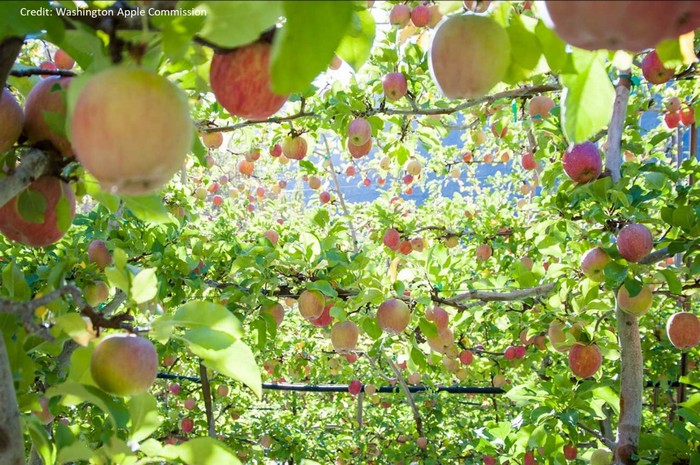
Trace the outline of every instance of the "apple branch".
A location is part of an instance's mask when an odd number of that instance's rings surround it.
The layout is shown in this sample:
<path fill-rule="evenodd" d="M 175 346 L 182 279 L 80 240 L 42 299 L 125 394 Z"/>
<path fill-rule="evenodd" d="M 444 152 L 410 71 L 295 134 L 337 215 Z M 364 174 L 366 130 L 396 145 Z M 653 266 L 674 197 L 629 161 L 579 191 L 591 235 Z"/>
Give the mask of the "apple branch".
<path fill-rule="evenodd" d="M 291 115 L 282 117 L 273 117 L 263 120 L 249 120 L 239 123 L 227 126 L 217 127 L 199 127 L 199 131 L 203 133 L 216 132 L 229 132 L 255 125 L 266 124 L 280 124 L 302 118 L 319 118 L 320 116 L 311 112 L 302 111 Z"/>
<path fill-rule="evenodd" d="M 447 300 L 447 304 L 451 306 L 451 302 L 457 303 L 468 300 L 479 300 L 483 302 L 502 301 L 511 301 L 520 300 L 531 297 L 540 297 L 548 294 L 555 288 L 555 283 L 551 283 L 540 286 L 531 288 L 521 289 L 503 293 L 487 291 L 475 290 L 460 294 L 452 298 Z"/>
<path fill-rule="evenodd" d="M 382 351 L 382 355 L 394 374 L 402 390 L 406 396 L 408 404 L 412 410 L 416 424 L 417 432 L 421 435 L 423 434 L 422 429 L 422 420 L 420 414 L 410 390 L 405 381 L 399 369 L 393 361 Z"/>
<path fill-rule="evenodd" d="M 32 68 L 27 68 L 20 70 L 11 70 L 9 74 L 14 77 L 26 77 L 35 76 L 35 75 L 72 77 L 77 75 L 74 71 L 61 69 L 51 70 L 52 69 Z"/>
<path fill-rule="evenodd" d="M 216 437 L 215 422 L 213 414 L 212 402 L 211 387 L 207 373 L 207 369 L 200 360 L 199 367 L 202 393 L 204 401 L 208 428 L 208 435 L 213 438 Z"/>
<path fill-rule="evenodd" d="M 24 446 L 23 435 L 20 423 L 20 415 L 16 395 L 12 373 L 7 350 L 2 332 L 0 332 L 0 463 L 10 465 L 24 465 Z"/>
<path fill-rule="evenodd" d="M 22 157 L 20 166 L 11 174 L 0 179 L 0 206 L 2 206 L 15 197 L 25 189 L 35 180 L 47 173 L 50 168 L 50 160 L 47 154 L 37 149 L 32 149 Z"/>
<path fill-rule="evenodd" d="M 352 221 L 352 218 L 345 202 L 339 180 L 333 166 L 329 144 L 325 134 L 323 138 L 326 149 L 327 158 L 329 165 L 327 170 L 332 176 L 335 186 L 335 190 L 338 196 L 338 199 L 345 216 L 347 217 L 347 220 L 353 242 L 353 248 L 355 253 L 358 253 L 359 243 L 357 237 L 356 230 Z"/>
<path fill-rule="evenodd" d="M 605 437 L 604 435 L 593 429 L 588 427 L 584 424 L 579 422 L 577 425 L 580 428 L 593 436 L 607 447 L 611 449 L 615 447 L 615 442 Z"/>

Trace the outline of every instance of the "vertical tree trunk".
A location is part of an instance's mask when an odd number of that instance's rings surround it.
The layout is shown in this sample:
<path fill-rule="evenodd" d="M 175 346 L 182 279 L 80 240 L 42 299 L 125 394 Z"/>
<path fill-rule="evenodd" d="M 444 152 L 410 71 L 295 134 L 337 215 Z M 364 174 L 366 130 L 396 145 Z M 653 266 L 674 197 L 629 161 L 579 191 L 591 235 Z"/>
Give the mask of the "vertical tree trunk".
<path fill-rule="evenodd" d="M 0 331 L 0 464 L 5 465 L 24 465 L 24 448 L 23 437 L 19 419 L 19 413 L 12 373 L 10 365 L 7 351 L 2 333 Z"/>

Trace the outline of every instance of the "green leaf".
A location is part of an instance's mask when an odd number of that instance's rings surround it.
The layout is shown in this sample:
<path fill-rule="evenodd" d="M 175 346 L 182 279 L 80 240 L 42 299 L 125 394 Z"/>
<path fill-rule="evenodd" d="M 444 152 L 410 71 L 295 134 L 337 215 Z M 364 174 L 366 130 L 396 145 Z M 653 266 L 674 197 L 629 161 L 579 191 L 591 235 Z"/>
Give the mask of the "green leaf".
<path fill-rule="evenodd" d="M 234 452 L 227 447 L 222 443 L 212 438 L 203 437 L 192 439 L 178 446 L 174 446 L 180 459 L 188 465 L 219 465 L 223 464 L 240 465 L 240 462 Z"/>
<path fill-rule="evenodd" d="M 326 296 L 333 297 L 337 297 L 338 293 L 337 292 L 328 281 L 322 280 L 311 282 L 307 284 L 307 289 L 312 290 L 318 290 Z"/>
<path fill-rule="evenodd" d="M 428 338 L 434 338 L 438 336 L 438 331 L 437 327 L 435 323 L 431 322 L 424 318 L 420 318 L 419 322 L 419 326 L 424 335 Z"/>
<path fill-rule="evenodd" d="M 41 15 L 42 9 L 49 8 L 49 2 L 44 1 L 27 3 L 25 2 L 5 1 L 0 3 L 0 18 L 4 18 L 0 23 L 0 40 L 10 36 L 22 37 L 26 35 L 32 35 L 39 34 L 43 31 L 47 31 L 53 40 L 61 40 L 65 31 L 65 27 L 60 18 L 56 15 Z M 31 10 L 23 14 L 22 9 Z"/>
<path fill-rule="evenodd" d="M 338 56 L 346 62 L 357 72 L 370 56 L 371 49 L 373 45 L 375 36 L 375 22 L 370 10 L 361 10 L 354 13 L 348 30 L 338 46 L 337 52 Z"/>
<path fill-rule="evenodd" d="M 564 86 L 562 116 L 562 128 L 568 140 L 574 143 L 580 143 L 585 141 L 590 137 L 607 126 L 612 115 L 615 91 L 606 71 L 604 63 L 605 52 L 592 52 L 575 49 L 574 56 L 577 74 L 561 74 L 561 81 Z"/>
<path fill-rule="evenodd" d="M 207 20 L 207 16 L 192 15 L 172 16 L 163 15 L 150 17 L 152 24 L 159 29 L 161 33 L 163 54 L 168 58 L 174 61 L 184 58 L 193 38 L 202 28 Z M 176 8 L 179 10 L 191 10 L 196 6 L 196 2 L 179 2 Z"/>
<path fill-rule="evenodd" d="M 49 436 L 46 428 L 34 415 L 26 417 L 22 417 L 23 425 L 23 429 L 29 432 L 32 442 L 34 448 L 38 454 L 42 459 L 44 464 L 51 464 L 55 463 L 56 457 L 56 448 Z"/>
<path fill-rule="evenodd" d="M 682 295 L 682 285 L 678 277 L 676 272 L 670 269 L 664 269 L 659 271 L 663 275 L 668 285 L 669 291 L 673 294 L 678 295 Z"/>
<path fill-rule="evenodd" d="M 556 73 L 576 73 L 575 69 L 573 65 L 571 54 L 567 53 L 566 48 L 566 43 L 560 39 L 558 35 L 553 30 L 549 28 L 540 20 L 535 28 L 535 32 L 543 53 L 551 70 Z"/>
<path fill-rule="evenodd" d="M 71 213 L 71 205 L 68 199 L 65 195 L 61 195 L 56 204 L 56 225 L 59 230 L 64 233 L 68 231 L 72 224 L 73 216 Z"/>
<path fill-rule="evenodd" d="M 285 94 L 305 91 L 316 76 L 327 68 L 352 18 L 353 2 L 316 1 L 296 1 L 292 2 L 283 2 L 284 13 L 286 24 L 276 33 L 271 54 L 271 77 L 273 91 L 278 94 Z M 304 59 L 299 58 L 299 50 L 304 50 Z"/>
<path fill-rule="evenodd" d="M 162 422 L 161 417 L 159 416 L 157 403 L 155 397 L 149 393 L 145 393 L 132 397 L 127 404 L 131 418 L 130 439 L 136 442 L 140 442 L 149 437 L 159 427 Z"/>
<path fill-rule="evenodd" d="M 120 203 L 120 197 L 112 194 L 107 193 L 101 190 L 98 182 L 93 177 L 86 173 L 84 178 L 84 182 L 86 193 L 106 208 L 112 213 L 114 213 L 119 209 Z M 74 88 L 72 83 L 70 89 Z"/>
<path fill-rule="evenodd" d="M 542 55 L 542 48 L 534 31 L 537 23 L 535 19 L 514 14 L 507 29 L 511 45 L 511 63 L 504 79 L 504 82 L 514 84 L 527 78 L 536 67 Z"/>
<path fill-rule="evenodd" d="M 26 280 L 24 275 L 14 260 L 4 267 L 2 273 L 2 285 L 8 293 L 8 297 L 15 300 L 24 301 L 31 299 L 31 290 Z"/>
<path fill-rule="evenodd" d="M 125 203 L 126 208 L 135 216 L 140 220 L 149 223 L 154 224 L 177 223 L 173 216 L 169 214 L 160 196 L 155 195 L 149 196 L 140 196 L 136 197 L 124 196 L 122 197 Z"/>
<path fill-rule="evenodd" d="M 266 30 L 272 28 L 283 14 L 282 2 L 276 1 L 239 1 L 233 2 L 204 1 L 200 2 L 182 2 L 181 7 L 188 8 L 198 3 L 196 9 L 206 11 L 205 22 L 198 36 L 224 48 L 232 48 L 253 42 Z"/>
<path fill-rule="evenodd" d="M 134 277 L 131 288 L 131 298 L 138 304 L 140 304 L 151 300 L 155 298 L 158 290 L 158 283 L 156 275 L 156 269 L 150 267 L 149 269 L 145 269 L 140 272 Z"/>
<path fill-rule="evenodd" d="M 45 221 L 45 214 L 47 207 L 47 203 L 46 199 L 42 193 L 30 189 L 26 189 L 19 194 L 17 202 L 17 207 L 19 215 L 24 221 L 31 223 L 40 224 Z"/>
<path fill-rule="evenodd" d="M 63 405 L 70 406 L 76 406 L 86 402 L 95 405 L 108 415 L 109 420 L 115 426 L 119 428 L 125 428 L 129 419 L 129 414 L 123 403 L 118 402 L 98 388 L 83 384 L 68 381 L 50 388 L 46 392 L 46 397 L 63 396 Z"/>

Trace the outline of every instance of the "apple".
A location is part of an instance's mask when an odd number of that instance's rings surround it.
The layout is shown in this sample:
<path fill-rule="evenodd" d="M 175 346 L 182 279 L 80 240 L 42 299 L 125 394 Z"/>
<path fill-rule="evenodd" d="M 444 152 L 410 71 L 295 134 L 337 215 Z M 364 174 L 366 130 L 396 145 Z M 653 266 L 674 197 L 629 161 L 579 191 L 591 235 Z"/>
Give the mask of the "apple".
<path fill-rule="evenodd" d="M 229 394 L 230 390 L 228 386 L 226 385 L 219 385 L 217 388 L 216 394 L 220 397 L 225 397 Z"/>
<path fill-rule="evenodd" d="M 413 175 L 408 174 L 403 177 L 404 184 L 409 185 L 413 182 L 414 178 Z"/>
<path fill-rule="evenodd" d="M 409 175 L 416 176 L 420 174 L 421 170 L 421 165 L 420 161 L 414 158 L 411 158 L 406 164 L 405 168 Z"/>
<path fill-rule="evenodd" d="M 131 195 L 144 195 L 159 189 L 169 181 L 175 172 L 181 169 L 192 145 L 193 127 L 186 94 L 164 77 L 142 68 L 117 66 L 109 68 L 90 77 L 81 90 L 72 113 L 71 124 L 71 138 L 77 159 L 100 183 L 103 189 L 116 193 Z"/>
<path fill-rule="evenodd" d="M 330 326 L 332 322 L 332 318 L 330 315 L 330 309 L 334 306 L 333 301 L 324 306 L 323 311 L 319 317 L 310 321 L 313 326 L 320 327 L 325 327 Z"/>
<path fill-rule="evenodd" d="M 419 372 L 413 372 L 408 375 L 406 379 L 409 384 L 413 385 L 417 385 L 419 384 L 421 380 L 421 376 Z"/>
<path fill-rule="evenodd" d="M 459 243 L 459 236 L 453 235 L 449 235 L 445 240 L 445 246 L 450 249 L 456 247 Z"/>
<path fill-rule="evenodd" d="M 346 168 L 346 175 L 350 177 L 354 176 L 356 174 L 356 170 L 354 166 L 351 165 Z"/>
<path fill-rule="evenodd" d="M 535 160 L 534 155 L 532 152 L 527 152 L 522 155 L 521 159 L 521 163 L 522 167 L 526 170 L 534 170 L 537 166 L 537 164 Z"/>
<path fill-rule="evenodd" d="M 469 163 L 471 162 L 473 158 L 473 154 L 470 152 L 465 152 L 462 157 L 462 159 L 464 162 L 465 163 Z"/>
<path fill-rule="evenodd" d="M 385 171 L 390 169 L 391 164 L 391 160 L 390 158 L 385 156 L 380 161 L 380 169 L 385 170 Z"/>
<path fill-rule="evenodd" d="M 301 160 L 305 158 L 308 150 L 308 145 L 306 141 L 303 137 L 299 136 L 289 136 L 284 139 L 282 143 L 282 152 L 286 158 L 297 160 Z"/>
<path fill-rule="evenodd" d="M 363 144 L 358 146 L 353 144 L 348 140 L 348 145 L 347 143 L 348 150 L 354 159 L 359 159 L 363 157 L 371 151 L 373 144 L 371 137 L 367 142 Z"/>
<path fill-rule="evenodd" d="M 645 225 L 637 223 L 632 223 L 623 227 L 619 232 L 617 236 L 617 248 L 621 257 L 630 262 L 638 262 L 650 253 L 654 246 L 652 233 Z"/>
<path fill-rule="evenodd" d="M 574 145 L 565 151 L 562 161 L 564 170 L 568 177 L 578 184 L 585 184 L 598 178 L 602 172 L 602 158 L 600 152 L 594 143 L 590 142 Z"/>
<path fill-rule="evenodd" d="M 504 28 L 490 17 L 474 15 L 454 15 L 441 22 L 436 31 L 431 45 L 429 61 L 431 75 L 442 93 L 450 99 L 463 98 L 477 98 L 483 96 L 504 78 L 511 61 L 511 47 L 508 35 Z"/>
<path fill-rule="evenodd" d="M 364 390 L 367 395 L 371 396 L 375 394 L 378 390 L 376 385 L 372 384 L 367 384 L 364 386 Z"/>
<path fill-rule="evenodd" d="M 350 144 L 357 146 L 361 146 L 367 143 L 371 138 L 372 134 L 372 130 L 371 126 L 367 120 L 362 118 L 357 118 L 351 122 L 348 128 L 348 140 Z"/>
<path fill-rule="evenodd" d="M 186 400 L 185 398 L 184 405 L 185 409 L 190 410 L 194 410 L 196 406 L 196 402 L 195 399 L 191 398 L 187 398 Z"/>
<path fill-rule="evenodd" d="M 365 178 L 363 181 L 363 185 L 366 187 L 370 186 L 371 184 L 371 180 L 369 178 Z"/>
<path fill-rule="evenodd" d="M 668 128 L 672 129 L 678 127 L 678 126 L 680 122 L 680 113 L 678 112 L 669 112 L 664 115 L 664 120 Z"/>
<path fill-rule="evenodd" d="M 270 150 L 270 155 L 275 158 L 281 157 L 282 153 L 282 146 L 278 143 L 276 143 Z"/>
<path fill-rule="evenodd" d="M 55 132 L 55 125 L 59 124 L 63 130 L 63 120 L 66 116 L 65 93 L 71 82 L 71 77 L 48 77 L 35 85 L 27 96 L 24 111 L 24 129 L 29 143 L 34 144 L 44 141 L 49 143 L 65 157 L 72 157 L 75 151 L 64 134 Z"/>
<path fill-rule="evenodd" d="M 514 346 L 510 346 L 505 349 L 504 353 L 504 357 L 508 360 L 513 360 L 517 357 L 516 351 Z"/>
<path fill-rule="evenodd" d="M 598 247 L 591 248 L 583 255 L 580 263 L 580 267 L 583 273 L 592 281 L 597 282 L 601 282 L 605 281 L 604 270 L 611 260 L 610 256 L 602 249 Z"/>
<path fill-rule="evenodd" d="M 681 102 L 679 98 L 674 96 L 674 97 L 669 98 L 668 102 L 666 102 L 666 111 L 671 112 L 677 112 L 681 110 L 682 106 L 681 107 Z"/>
<path fill-rule="evenodd" d="M 674 347 L 681 350 L 689 349 L 697 346 L 700 342 L 700 321 L 695 314 L 687 312 L 679 312 L 674 314 L 668 319 L 666 327 L 667 336 Z"/>
<path fill-rule="evenodd" d="M 691 106 L 687 108 L 680 111 L 680 121 L 683 125 L 688 126 L 693 125 L 691 124 L 695 123 L 694 110 Z"/>
<path fill-rule="evenodd" d="M 96 345 L 91 357 L 90 370 L 93 379 L 99 388 L 111 394 L 122 396 L 132 396 L 148 391 L 155 381 L 158 369 L 158 357 L 154 346 L 150 341 L 140 336 L 126 335 L 121 334 L 106 337 Z"/>
<path fill-rule="evenodd" d="M 550 112 L 555 105 L 555 103 L 550 97 L 539 95 L 541 96 L 536 96 L 531 99 L 528 106 L 528 112 L 531 118 L 535 120 L 539 120 L 547 118 L 550 114 Z"/>
<path fill-rule="evenodd" d="M 439 330 L 437 336 L 431 338 L 429 337 L 426 338 L 427 341 L 432 350 L 439 353 L 444 354 L 451 350 L 454 346 L 454 333 L 448 328 L 444 328 L 446 329 Z"/>
<path fill-rule="evenodd" d="M 389 299 L 380 304 L 376 314 L 376 318 L 380 328 L 386 332 L 393 334 L 401 333 L 409 325 L 411 318 L 411 312 L 408 306 L 403 301 L 396 299 Z"/>
<path fill-rule="evenodd" d="M 223 197 L 220 195 L 216 195 L 212 197 L 212 202 L 214 206 L 219 207 L 223 204 Z"/>
<path fill-rule="evenodd" d="M 180 428 L 182 432 L 182 433 L 187 434 L 192 432 L 194 428 L 194 423 L 193 419 L 189 418 L 185 418 L 181 420 Z"/>
<path fill-rule="evenodd" d="M 524 346 L 515 346 L 514 348 L 515 358 L 522 358 L 526 355 L 527 351 L 526 347 Z"/>
<path fill-rule="evenodd" d="M 0 120 L 2 123 L 0 126 L 0 153 L 4 152 L 11 148 L 17 141 L 22 132 L 24 121 L 24 114 L 14 95 L 6 88 L 3 88 L 0 94 Z"/>
<path fill-rule="evenodd" d="M 315 320 L 323 313 L 325 305 L 325 297 L 320 292 L 313 290 L 304 290 L 299 296 L 297 303 L 299 311 L 303 317 L 309 321 Z"/>
<path fill-rule="evenodd" d="M 427 309 L 425 312 L 425 316 L 426 320 L 431 321 L 436 325 L 439 331 L 447 328 L 449 320 L 449 314 L 441 307 L 437 306 L 431 309 Z"/>
<path fill-rule="evenodd" d="M 529 450 L 524 454 L 523 459 L 523 465 L 536 465 L 537 461 L 535 459 L 533 450 Z"/>
<path fill-rule="evenodd" d="M 483 465 L 496 465 L 497 462 L 495 458 L 491 456 L 487 455 L 483 455 L 482 457 Z"/>
<path fill-rule="evenodd" d="M 382 81 L 383 92 L 387 99 L 393 101 L 399 100 L 407 94 L 407 81 L 405 75 L 400 72 L 392 72 L 385 75 Z"/>
<path fill-rule="evenodd" d="M 470 365 L 473 361 L 473 353 L 469 350 L 464 350 L 459 353 L 459 359 L 462 364 L 466 365 Z"/>
<path fill-rule="evenodd" d="M 586 345 L 579 343 L 573 345 L 569 351 L 568 358 L 569 367 L 574 375 L 580 378 L 588 378 L 593 376 L 599 369 L 602 363 L 602 355 L 600 350 L 596 344 Z"/>
<path fill-rule="evenodd" d="M 168 386 L 168 391 L 173 395 L 178 396 L 181 391 L 181 385 L 178 383 L 173 383 Z"/>
<path fill-rule="evenodd" d="M 206 132 L 202 133 L 201 137 L 203 145 L 208 148 L 213 149 L 219 148 L 223 142 L 223 133 L 216 131 L 218 132 Z"/>
<path fill-rule="evenodd" d="M 96 264 L 99 269 L 103 269 L 107 266 L 112 263 L 112 257 L 104 241 L 100 240 L 93 240 L 88 247 L 88 261 Z"/>
<path fill-rule="evenodd" d="M 54 71 L 58 70 L 58 68 L 55 63 L 54 63 L 50 61 L 45 61 L 41 63 L 40 63 L 39 67 L 41 70 Z M 47 74 L 43 74 L 42 76 L 41 74 L 41 79 L 47 79 L 51 77 L 51 75 Z"/>
<path fill-rule="evenodd" d="M 410 240 L 411 246 L 412 246 L 412 250 L 417 252 L 421 252 L 424 250 L 425 244 L 424 239 L 420 237 L 415 237 Z"/>
<path fill-rule="evenodd" d="M 645 79 L 652 84 L 662 84 L 668 82 L 675 74 L 674 69 L 665 67 L 660 59 L 656 50 L 653 50 L 647 54 L 642 61 L 641 66 L 642 72 Z"/>
<path fill-rule="evenodd" d="M 174 365 L 176 360 L 176 359 L 174 356 L 170 355 L 166 356 L 165 356 L 162 361 L 162 365 L 165 367 L 170 367 Z"/>
<path fill-rule="evenodd" d="M 564 331 L 564 323 L 559 320 L 553 320 L 550 324 L 548 328 L 548 336 L 550 343 L 554 349 L 560 352 L 565 352 L 570 349 L 570 345 L 567 343 L 567 339 L 566 334 Z"/>
<path fill-rule="evenodd" d="M 264 42 L 257 42 L 224 54 L 215 54 L 210 66 L 210 84 L 216 99 L 231 115 L 252 120 L 264 120 L 275 114 L 284 104 L 288 100 L 288 95 L 279 95 L 273 92 L 271 84 L 270 65 L 271 44 Z"/>
<path fill-rule="evenodd" d="M 486 244 L 482 244 L 476 247 L 475 253 L 476 259 L 479 261 L 486 261 L 491 257 L 492 253 L 492 249 L 490 245 Z"/>
<path fill-rule="evenodd" d="M 62 49 L 58 49 L 54 55 L 54 62 L 59 69 L 69 70 L 73 68 L 75 64 L 74 59 L 64 51 Z"/>
<path fill-rule="evenodd" d="M 251 149 L 244 154 L 245 159 L 248 161 L 253 162 L 259 160 L 261 154 L 259 149 Z"/>
<path fill-rule="evenodd" d="M 612 453 L 605 449 L 597 449 L 592 452 L 589 461 L 590 465 L 610 465 L 612 461 Z"/>
<path fill-rule="evenodd" d="M 700 6 L 697 2 L 677 1 L 662 1 L 645 3 L 642 8 L 638 2 L 632 0 L 608 2 L 564 2 L 549 0 L 544 2 L 547 13 L 548 23 L 552 25 L 555 32 L 566 42 L 576 47 L 591 50 L 605 49 L 638 52 L 654 47 L 663 39 L 673 39 L 700 26 Z"/>
<path fill-rule="evenodd" d="M 400 234 L 395 228 L 391 228 L 385 231 L 382 241 L 385 246 L 392 250 L 398 250 L 401 242 Z"/>
<path fill-rule="evenodd" d="M 104 281 L 98 280 L 93 283 L 85 287 L 84 292 L 84 297 L 86 301 L 91 307 L 95 307 L 103 303 L 108 299 L 109 295 L 109 287 Z"/>
<path fill-rule="evenodd" d="M 355 395 L 359 394 L 362 390 L 362 382 L 356 379 L 351 381 L 348 386 L 348 392 L 353 395 Z"/>
<path fill-rule="evenodd" d="M 330 202 L 331 198 L 331 194 L 327 191 L 324 191 L 319 194 L 319 199 L 322 204 L 326 204 Z"/>
<path fill-rule="evenodd" d="M 390 12 L 389 19 L 391 26 L 398 26 L 401 28 L 405 27 L 408 23 L 411 17 L 411 10 L 407 5 L 403 4 L 398 4 L 393 6 L 392 10 Z"/>
<path fill-rule="evenodd" d="M 272 316 L 276 324 L 276 328 L 280 326 L 284 319 L 285 312 L 284 308 L 280 303 L 276 303 L 276 304 L 266 307 L 262 310 L 262 313 Z"/>
<path fill-rule="evenodd" d="M 420 437 L 416 439 L 416 445 L 421 449 L 426 449 L 428 444 L 428 442 L 427 438 L 423 437 Z"/>
<path fill-rule="evenodd" d="M 273 245 L 277 245 L 279 240 L 279 234 L 274 230 L 266 230 L 263 234 L 263 236 L 269 240 Z"/>
<path fill-rule="evenodd" d="M 563 452 L 565 459 L 570 460 L 575 460 L 577 456 L 578 452 L 577 448 L 576 447 L 573 443 L 568 443 L 563 446 Z"/>
<path fill-rule="evenodd" d="M 475 13 L 484 13 L 489 7 L 492 1 L 488 0 L 463 0 L 463 4 L 465 8 Z"/>
<path fill-rule="evenodd" d="M 237 165 L 237 169 L 239 173 L 245 176 L 250 176 L 253 174 L 254 170 L 255 164 L 246 160 L 240 160 Z"/>
<path fill-rule="evenodd" d="M 351 352 L 355 350 L 359 336 L 359 328 L 353 321 L 345 321 L 343 322 L 335 323 L 331 329 L 331 341 L 335 351 L 342 354 Z"/>
<path fill-rule="evenodd" d="M 431 13 L 429 7 L 426 5 L 417 5 L 412 9 L 411 14 L 411 21 L 415 27 L 424 27 L 428 25 L 430 21 L 431 17 Z"/>
<path fill-rule="evenodd" d="M 8 239 L 36 248 L 42 247 L 53 244 L 61 239 L 69 228 L 75 215 L 75 196 L 71 187 L 58 178 L 50 176 L 44 176 L 31 183 L 27 189 L 0 207 L 0 233 L 4 234 Z M 21 210 L 20 206 L 24 201 L 25 196 L 32 202 Z M 43 212 L 39 211 L 38 203 L 44 207 Z"/>
<path fill-rule="evenodd" d="M 338 56 L 334 54 L 334 55 L 329 66 L 331 70 L 338 70 L 342 66 L 343 60 L 338 57 Z"/>
<path fill-rule="evenodd" d="M 616 302 L 619 308 L 627 313 L 638 317 L 644 315 L 651 307 L 653 300 L 653 293 L 649 285 L 643 285 L 640 292 L 636 296 L 631 297 L 627 288 L 623 285 L 618 289 Z"/>

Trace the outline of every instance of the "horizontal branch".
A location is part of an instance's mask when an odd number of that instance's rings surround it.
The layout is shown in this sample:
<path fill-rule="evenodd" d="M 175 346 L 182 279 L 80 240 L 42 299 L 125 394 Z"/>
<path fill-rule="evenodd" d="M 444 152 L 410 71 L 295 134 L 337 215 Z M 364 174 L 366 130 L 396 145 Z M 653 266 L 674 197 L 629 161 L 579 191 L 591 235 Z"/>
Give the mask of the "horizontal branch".
<path fill-rule="evenodd" d="M 664 247 L 664 248 L 654 251 L 649 254 L 640 260 L 638 263 L 646 265 L 654 264 L 659 262 L 671 256 L 669 252 L 668 247 Z"/>
<path fill-rule="evenodd" d="M 479 300 L 483 302 L 502 301 L 511 301 L 520 300 L 531 297 L 540 297 L 548 294 L 554 289 L 555 283 L 550 283 L 544 285 L 532 288 L 521 289 L 508 292 L 498 292 L 475 290 L 460 294 L 448 300 L 448 301 L 457 303 L 467 300 Z"/>
<path fill-rule="evenodd" d="M 300 112 L 295 114 L 283 117 L 273 117 L 263 120 L 250 120 L 232 125 L 219 127 L 200 127 L 199 129 L 201 133 L 218 132 L 228 132 L 255 125 L 266 124 L 280 124 L 302 118 L 317 118 L 320 116 L 311 112 Z"/>

